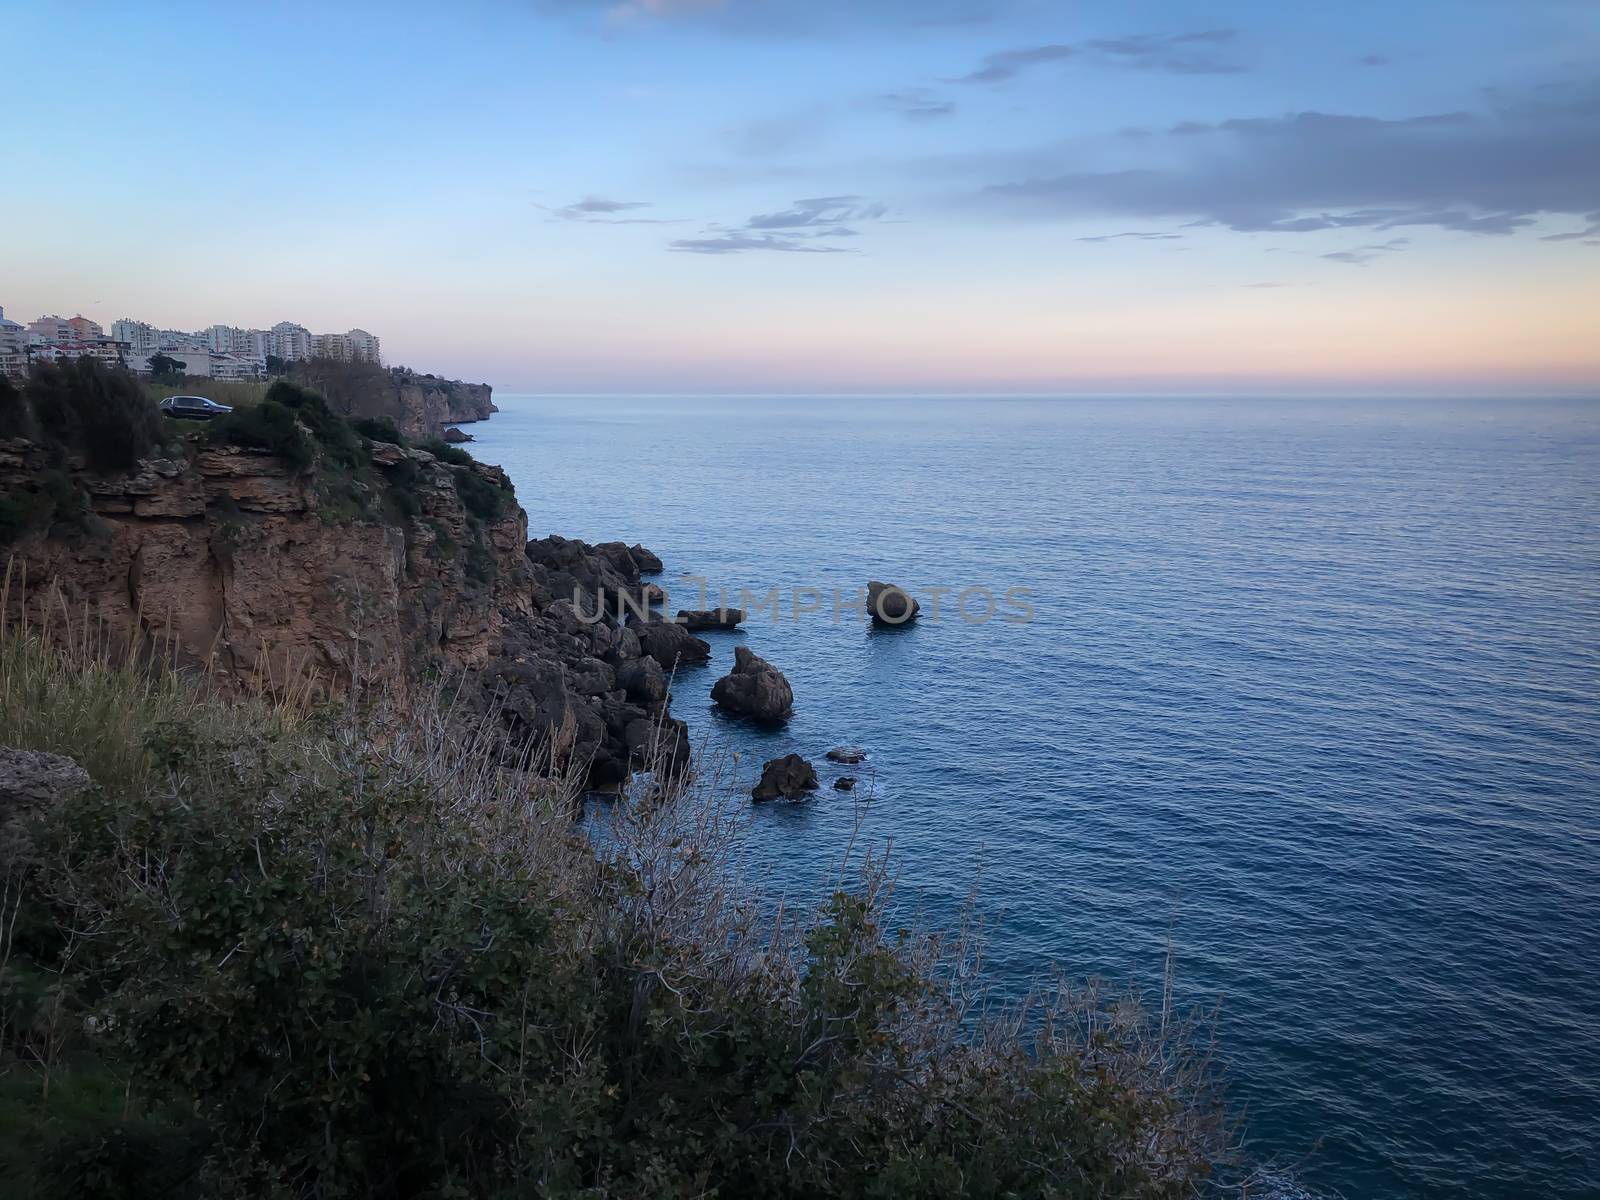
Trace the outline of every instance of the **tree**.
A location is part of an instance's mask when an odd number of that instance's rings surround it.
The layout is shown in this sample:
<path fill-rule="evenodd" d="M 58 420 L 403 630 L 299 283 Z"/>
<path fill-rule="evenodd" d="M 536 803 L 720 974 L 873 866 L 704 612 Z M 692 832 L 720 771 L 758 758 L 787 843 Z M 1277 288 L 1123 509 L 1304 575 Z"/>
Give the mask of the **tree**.
<path fill-rule="evenodd" d="M 173 358 L 163 353 L 159 352 L 149 358 L 149 368 L 153 379 L 170 378 L 174 379 L 181 376 L 187 370 L 187 363 Z"/>

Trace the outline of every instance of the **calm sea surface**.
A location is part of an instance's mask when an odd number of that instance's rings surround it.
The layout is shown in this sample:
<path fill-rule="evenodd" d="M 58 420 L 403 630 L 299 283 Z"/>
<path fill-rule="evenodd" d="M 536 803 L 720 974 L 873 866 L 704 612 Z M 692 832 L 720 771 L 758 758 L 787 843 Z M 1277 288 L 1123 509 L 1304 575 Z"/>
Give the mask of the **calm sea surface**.
<path fill-rule="evenodd" d="M 1245 1108 L 1252 1150 L 1284 1161 L 1315 1194 L 1352 1197 L 1597 1197 L 1600 1180 L 1600 403 L 1520 400 L 500 398 L 501 414 L 474 427 L 476 455 L 509 470 L 532 534 L 641 541 L 664 558 L 672 608 L 703 606 L 689 577 L 786 596 L 781 622 L 758 616 L 737 634 L 712 634 L 713 664 L 678 675 L 673 708 L 700 738 L 744 752 L 744 765 L 794 749 L 816 760 L 840 742 L 868 748 L 869 839 L 892 840 L 907 894 L 938 922 L 951 918 L 979 876 L 996 980 L 1017 987 L 1044 967 L 1153 982 L 1172 929 L 1184 999 L 1222 1002 L 1233 1097 Z M 849 837 L 854 809 L 828 770 L 814 801 L 756 810 L 753 849 L 793 899 L 819 895 Z M 741 640 L 785 670 L 798 697 L 783 731 L 755 731 L 714 714 L 708 692 Z M 870 577 L 950 591 L 938 620 L 880 633 L 833 613 L 833 588 L 847 598 Z M 1029 588 L 1032 621 L 971 623 L 955 614 L 957 592 Z M 790 589 L 820 589 L 822 610 L 791 619 Z"/>

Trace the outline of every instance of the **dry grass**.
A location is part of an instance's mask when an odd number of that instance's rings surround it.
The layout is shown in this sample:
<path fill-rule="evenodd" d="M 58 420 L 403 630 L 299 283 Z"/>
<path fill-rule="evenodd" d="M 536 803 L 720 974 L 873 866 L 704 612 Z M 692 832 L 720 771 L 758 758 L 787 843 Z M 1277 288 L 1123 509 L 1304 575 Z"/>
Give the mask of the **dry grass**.
<path fill-rule="evenodd" d="M 1210 1019 L 1174 1008 L 1170 978 L 1154 1006 L 1132 991 L 1046 979 L 1020 1004 L 997 1003 L 984 978 L 981 924 L 973 917 L 947 935 L 914 930 L 888 935 L 896 881 L 891 861 L 852 842 L 842 849 L 837 881 L 817 880 L 824 904 L 787 907 L 743 873 L 748 802 L 727 760 L 701 755 L 689 775 L 644 770 L 585 827 L 571 818 L 583 805 L 584 762 L 560 768 L 562 737 L 510 757 L 495 716 L 465 720 L 447 692 L 404 704 L 357 681 L 342 705 L 317 707 L 294 673 L 239 695 L 201 674 L 174 671 L 159 639 L 119 637 L 70 611 L 55 592 L 0 626 L 0 743 L 73 756 L 107 793 L 187 804 L 186 797 L 228 797 L 251 836 L 317 864 L 308 874 L 344 880 L 339 922 L 357 922 L 391 955 L 430 933 L 415 914 L 447 910 L 467 880 L 511 882 L 568 919 L 551 961 L 567 972 L 618 955 L 637 1016 L 690 1057 L 743 1002 L 760 1003 L 778 1044 L 795 1047 L 792 1073 L 823 1072 L 857 1055 L 864 1079 L 780 1133 L 796 1171 L 827 1128 L 853 1129 L 875 1111 L 914 1129 L 953 1129 L 976 1150 L 1009 1143 L 1059 1088 L 1063 1109 L 1101 1104 L 1135 1126 L 1116 1137 L 1116 1176 L 1147 1181 L 1129 1195 L 1184 1196 L 1235 1153 L 1235 1135 L 1220 1101 Z M 121 938 L 119 908 L 169 909 L 167 865 L 192 852 L 170 828 L 152 845 L 147 826 L 129 824 L 109 860 L 126 864 L 115 887 L 54 868 L 50 903 L 74 914 L 69 950 L 102 953 Z M 473 1043 L 504 1016 L 441 984 L 434 1000 L 436 1029 Z M 903 980 L 878 1044 L 855 1046 L 864 1013 L 849 998 L 887 969 Z M 1069 1191 L 1082 1149 L 1071 1136 L 1027 1142 L 1040 1178 Z M 192 759 L 178 779 L 150 753 L 151 733 L 178 724 L 217 753 Z M 589 1032 L 563 1045 L 563 1070 L 583 1082 L 624 1051 Z M 504 1093 L 537 1126 L 539 1079 Z M 357 823 L 318 825 L 334 797 L 348 803 Z M 494 1061 L 500 1078 L 521 1079 L 519 1060 Z M 6 901 L 14 914 L 20 901 L 8 876 Z M 52 1042 L 39 1064 L 48 1080 Z"/>

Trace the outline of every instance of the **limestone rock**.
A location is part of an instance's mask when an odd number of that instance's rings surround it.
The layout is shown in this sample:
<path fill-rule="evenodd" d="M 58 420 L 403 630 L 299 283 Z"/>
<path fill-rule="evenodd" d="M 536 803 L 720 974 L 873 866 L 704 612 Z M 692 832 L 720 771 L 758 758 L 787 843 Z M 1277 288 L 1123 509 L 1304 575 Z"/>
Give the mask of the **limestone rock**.
<path fill-rule="evenodd" d="M 877 581 L 869 581 L 867 604 L 869 616 L 876 624 L 893 625 L 906 624 L 915 619 L 920 611 L 920 605 L 908 592 L 898 586 Z"/>
<path fill-rule="evenodd" d="M 0 747 L 0 822 L 25 811 L 46 808 L 69 799 L 91 785 L 88 773 L 71 758 L 46 752 Z"/>
<path fill-rule="evenodd" d="M 690 631 L 711 630 L 733 630 L 744 621 L 745 615 L 741 609 L 731 608 L 723 608 L 714 610 L 678 610 L 677 621 Z"/>
<path fill-rule="evenodd" d="M 752 790 L 752 798 L 756 801 L 765 801 L 781 798 L 793 800 L 818 789 L 819 785 L 815 769 L 810 763 L 798 754 L 793 753 L 765 762 L 761 779 Z"/>
<path fill-rule="evenodd" d="M 735 665 L 733 671 L 716 682 L 711 691 L 713 700 L 727 711 L 765 721 L 782 720 L 790 714 L 793 704 L 793 691 L 787 679 L 778 669 L 743 646 L 737 646 L 735 653 Z"/>

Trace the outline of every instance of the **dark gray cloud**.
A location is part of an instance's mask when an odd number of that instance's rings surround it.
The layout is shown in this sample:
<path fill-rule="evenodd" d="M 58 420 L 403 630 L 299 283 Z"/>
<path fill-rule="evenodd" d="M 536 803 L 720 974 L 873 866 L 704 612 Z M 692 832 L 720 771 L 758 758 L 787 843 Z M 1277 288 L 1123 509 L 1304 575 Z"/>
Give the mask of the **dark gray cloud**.
<path fill-rule="evenodd" d="M 585 223 L 616 224 L 672 224 L 681 222 L 672 220 L 634 216 L 621 215 L 652 207 L 651 203 L 636 201 L 619 201 L 590 195 L 577 202 L 558 208 L 535 204 L 535 206 L 557 220 Z"/>
<path fill-rule="evenodd" d="M 936 120 L 953 114 L 956 109 L 956 104 L 929 88 L 909 88 L 880 94 L 875 101 L 877 106 L 887 109 L 913 121 L 923 122 Z"/>
<path fill-rule="evenodd" d="M 1115 216 L 1136 220 L 1181 219 L 1243 231 L 1293 233 L 1345 229 L 1389 230 L 1425 226 L 1479 234 L 1510 234 L 1549 214 L 1592 215 L 1600 192 L 1600 86 L 1541 89 L 1530 98 L 1493 97 L 1490 109 L 1393 119 L 1316 112 L 1181 125 L 1137 144 L 1153 165 L 1106 170 L 1031 171 L 1031 176 L 989 186 L 985 194 L 1022 212 L 1066 217 Z"/>
<path fill-rule="evenodd" d="M 969 84 L 993 84 L 1008 81 L 1031 67 L 1079 59 L 1096 65 L 1187 74 L 1234 73 L 1245 69 L 1224 52 L 1237 35 L 1235 30 L 1210 30 L 1173 35 L 1131 35 L 1117 38 L 1095 39 L 1077 43 L 1055 43 L 998 52 L 985 57 L 977 69 L 950 82 Z"/>
<path fill-rule="evenodd" d="M 768 251 L 810 253 L 852 253 L 849 248 L 818 243 L 832 240 L 856 238 L 860 232 L 852 225 L 881 219 L 888 214 L 888 206 L 854 195 L 837 195 L 797 200 L 786 209 L 753 215 L 738 227 L 714 225 L 707 228 L 704 237 L 674 240 L 668 248 L 675 251 L 708 254 L 726 254 L 753 251 Z"/>

